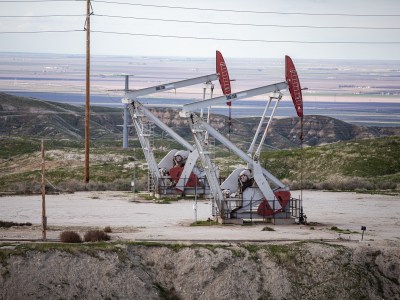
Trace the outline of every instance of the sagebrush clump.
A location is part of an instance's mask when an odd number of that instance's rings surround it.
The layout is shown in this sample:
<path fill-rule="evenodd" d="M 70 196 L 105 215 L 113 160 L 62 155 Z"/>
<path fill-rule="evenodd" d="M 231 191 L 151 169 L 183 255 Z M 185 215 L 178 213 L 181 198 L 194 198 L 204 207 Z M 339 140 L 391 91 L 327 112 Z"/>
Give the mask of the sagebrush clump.
<path fill-rule="evenodd" d="M 82 239 L 80 235 L 77 232 L 73 231 L 63 231 L 62 233 L 61 231 L 60 238 L 61 242 L 66 243 L 82 243 Z"/>
<path fill-rule="evenodd" d="M 85 242 L 90 242 L 105 241 L 109 241 L 111 238 L 108 234 L 101 230 L 92 230 L 85 233 L 84 238 Z"/>

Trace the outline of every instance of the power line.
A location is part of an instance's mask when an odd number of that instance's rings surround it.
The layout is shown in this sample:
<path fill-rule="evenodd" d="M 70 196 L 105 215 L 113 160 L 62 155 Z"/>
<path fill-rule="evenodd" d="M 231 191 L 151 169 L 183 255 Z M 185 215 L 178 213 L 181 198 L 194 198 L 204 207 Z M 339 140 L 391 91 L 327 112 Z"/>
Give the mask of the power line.
<path fill-rule="evenodd" d="M 49 30 L 31 31 L 8 31 L 0 32 L 0 34 L 32 34 L 49 33 L 64 33 L 77 32 L 81 32 L 85 30 L 81 29 L 78 29 L 80 30 Z"/>
<path fill-rule="evenodd" d="M 19 1 L 15 0 L 12 1 L 2 0 L 1 3 L 32 3 L 39 2 L 54 2 L 52 3 L 61 2 L 82 2 L 82 0 L 23 0 Z"/>
<path fill-rule="evenodd" d="M 19 15 L 3 16 L 0 16 L 0 18 L 40 18 L 57 17 L 81 17 L 86 16 L 83 14 L 73 14 L 69 15 L 27 15 L 23 16 Z"/>
<path fill-rule="evenodd" d="M 182 39 L 210 40 L 228 41 L 249 42 L 276 43 L 287 43 L 310 44 L 373 44 L 378 44 L 376 45 L 383 44 L 400 44 L 400 41 L 384 41 L 380 42 L 362 41 L 312 41 L 290 40 L 274 40 L 252 39 L 248 39 L 226 38 L 208 37 L 188 36 L 165 35 L 155 34 L 134 33 L 124 32 L 114 32 L 108 31 L 92 30 L 93 33 L 113 34 L 118 35 L 140 36 L 151 37 L 173 38 Z"/>
<path fill-rule="evenodd" d="M 224 38 L 210 37 L 188 36 L 167 35 L 155 34 L 136 33 L 124 32 L 114 32 L 108 31 L 92 30 L 91 32 L 95 33 L 136 36 L 153 37 L 169 38 L 184 39 L 207 40 L 229 41 L 244 42 L 250 42 L 273 43 L 283 43 L 306 44 L 359 44 L 380 45 L 384 44 L 389 45 L 395 45 L 400 44 L 400 41 L 380 41 L 376 42 L 372 41 L 316 41 L 294 40 L 275 40 L 253 39 Z M 82 32 L 86 29 L 77 29 L 75 30 L 51 30 L 29 31 L 8 31 L 0 32 L 0 34 L 30 34 L 53 33 L 63 33 Z"/>
<path fill-rule="evenodd" d="M 382 27 L 360 26 L 323 26 L 301 25 L 291 25 L 269 24 L 265 24 L 243 23 L 219 22 L 200 21 L 186 20 L 171 19 L 157 18 L 135 17 L 127 16 L 121 16 L 98 14 L 93 14 L 93 16 L 102 17 L 114 18 L 127 19 L 144 20 L 151 21 L 174 22 L 183 23 L 206 24 L 217 25 L 225 25 L 242 26 L 265 27 L 293 28 L 302 28 L 325 29 L 365 29 L 388 30 L 396 30 L 400 29 L 400 27 Z"/>
<path fill-rule="evenodd" d="M 147 7 L 166 8 L 171 9 L 196 10 L 204 11 L 223 12 L 243 13 L 264 14 L 290 15 L 318 16 L 329 16 L 362 17 L 399 17 L 400 14 L 359 14 L 337 13 L 317 13 L 295 12 L 290 12 L 268 11 L 241 10 L 223 9 L 211 8 L 191 7 L 177 6 L 163 5 L 159 5 L 136 3 L 132 3 L 112 1 L 100 0 L 95 0 L 94 3 L 102 3 L 122 5 L 136 6 Z"/>
<path fill-rule="evenodd" d="M 241 23 L 223 22 L 198 21 L 192 20 L 167 19 L 163 18 L 152 18 L 142 17 L 122 16 L 112 15 L 98 14 L 92 14 L 93 16 L 100 17 L 127 19 L 168 22 L 185 23 L 201 24 L 222 25 L 242 26 L 261 27 L 267 27 L 290 28 L 300 28 L 323 29 L 355 29 L 378 30 L 399 30 L 400 27 L 384 27 L 362 26 L 325 26 L 303 25 L 292 25 L 270 24 Z M 0 18 L 41 18 L 64 17 L 84 17 L 84 14 L 56 14 L 52 15 L 16 15 L 0 16 Z"/>
<path fill-rule="evenodd" d="M 150 7 L 163 8 L 172 9 L 195 10 L 205 11 L 222 12 L 243 13 L 266 14 L 289 15 L 319 16 L 327 16 L 362 17 L 399 17 L 400 14 L 360 14 L 338 13 L 318 13 L 296 12 L 267 11 L 244 10 L 222 9 L 212 8 L 190 7 L 178 6 L 164 5 L 160 5 L 137 3 L 133 3 L 112 1 L 100 0 L 96 0 L 91 2 L 101 3 L 123 5 L 133 6 Z M 84 2 L 81 0 L 19 0 L 21 1 L 13 0 L 2 0 L 1 3 L 31 3 L 50 2 L 54 3 L 59 2 Z"/>
<path fill-rule="evenodd" d="M 166 35 L 154 34 L 135 33 L 123 32 L 112 32 L 108 31 L 92 30 L 93 33 L 98 33 L 120 35 L 154 37 L 169 38 L 184 39 L 207 40 L 231 41 L 244 42 L 251 42 L 274 43 L 285 43 L 308 44 L 362 44 L 379 45 L 384 44 L 391 45 L 400 44 L 400 41 L 382 41 L 378 42 L 368 41 L 322 41 L 288 40 L 274 40 L 252 39 L 223 38 L 211 37 L 187 36 Z M 30 34 L 53 33 L 64 33 L 81 32 L 86 31 L 83 29 L 79 29 L 75 30 L 52 30 L 30 31 L 8 31 L 0 32 L 0 34 Z"/>
<path fill-rule="evenodd" d="M 400 27 L 384 27 L 362 26 L 325 26 L 303 25 L 292 25 L 270 24 L 241 23 L 223 22 L 198 21 L 192 20 L 167 19 L 163 18 L 152 18 L 142 17 L 122 16 L 113 15 L 97 14 L 91 14 L 94 16 L 101 17 L 138 20 L 155 21 L 167 22 L 186 23 L 200 24 L 223 25 L 241 26 L 262 27 L 267 27 L 290 28 L 300 28 L 323 29 L 355 29 L 378 30 L 399 30 Z M 0 16 L 0 18 L 41 18 L 64 17 L 84 17 L 84 14 L 56 14 L 52 15 L 16 15 Z"/>

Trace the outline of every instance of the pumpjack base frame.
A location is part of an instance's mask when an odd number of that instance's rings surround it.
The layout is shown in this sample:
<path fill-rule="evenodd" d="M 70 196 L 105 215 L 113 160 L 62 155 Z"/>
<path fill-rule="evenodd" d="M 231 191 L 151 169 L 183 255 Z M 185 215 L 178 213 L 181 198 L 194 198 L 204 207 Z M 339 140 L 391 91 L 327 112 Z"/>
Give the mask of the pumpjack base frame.
<path fill-rule="evenodd" d="M 245 219 L 224 219 L 218 218 L 218 223 L 222 224 L 243 225 L 247 223 L 258 224 L 262 224 L 283 225 L 292 225 L 296 224 L 296 218 L 293 217 L 289 218 L 279 218 L 267 217 L 269 218 L 265 218 Z"/>

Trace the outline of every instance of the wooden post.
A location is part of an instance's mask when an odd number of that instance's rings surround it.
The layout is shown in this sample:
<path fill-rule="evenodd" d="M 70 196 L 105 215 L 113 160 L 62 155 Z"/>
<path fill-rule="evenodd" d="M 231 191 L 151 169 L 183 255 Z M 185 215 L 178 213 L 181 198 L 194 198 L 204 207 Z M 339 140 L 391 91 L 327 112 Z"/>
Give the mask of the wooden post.
<path fill-rule="evenodd" d="M 84 178 L 84 182 L 87 183 L 89 182 L 89 138 L 90 134 L 89 129 L 90 119 L 89 121 L 90 101 L 90 13 L 90 0 L 87 0 L 86 28 L 86 96 L 85 119 L 85 159 Z"/>
<path fill-rule="evenodd" d="M 41 148 L 42 168 L 42 180 L 41 184 L 42 196 L 42 240 L 45 241 L 46 239 L 47 218 L 46 215 L 45 196 L 45 155 L 44 146 L 44 142 L 42 139 L 41 144 Z"/>

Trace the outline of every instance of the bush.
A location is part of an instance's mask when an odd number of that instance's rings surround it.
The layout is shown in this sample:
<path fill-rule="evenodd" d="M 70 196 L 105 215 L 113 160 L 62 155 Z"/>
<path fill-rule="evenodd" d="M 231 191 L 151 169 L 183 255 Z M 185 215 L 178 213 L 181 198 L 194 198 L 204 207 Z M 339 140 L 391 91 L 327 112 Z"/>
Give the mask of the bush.
<path fill-rule="evenodd" d="M 376 183 L 376 189 L 386 190 L 395 189 L 396 189 L 397 185 L 397 183 L 393 181 L 385 181 L 381 180 Z"/>
<path fill-rule="evenodd" d="M 65 180 L 61 182 L 57 185 L 61 190 L 66 192 L 70 192 L 72 193 L 77 191 L 81 191 L 85 190 L 85 184 L 84 182 L 80 180 L 73 179 L 71 180 Z"/>
<path fill-rule="evenodd" d="M 7 189 L 7 191 L 14 192 L 17 194 L 26 194 L 41 193 L 41 184 L 34 181 L 19 181 L 10 184 Z"/>
<path fill-rule="evenodd" d="M 104 232 L 107 233 L 111 233 L 112 231 L 111 227 L 110 226 L 106 226 L 104 229 Z"/>
<path fill-rule="evenodd" d="M 92 230 L 85 233 L 84 238 L 85 242 L 92 242 L 103 241 L 107 241 L 111 239 L 109 235 L 103 231 L 101 230 Z"/>
<path fill-rule="evenodd" d="M 58 186 L 61 190 L 68 192 L 85 191 L 105 191 L 109 190 L 116 191 L 127 191 L 131 190 L 130 184 L 130 180 L 126 179 L 117 179 L 111 182 L 101 182 L 93 180 L 86 184 L 84 182 L 73 179 L 69 179 L 59 183 Z"/>
<path fill-rule="evenodd" d="M 372 183 L 371 183 L 366 179 L 358 177 L 348 177 L 338 175 L 334 175 L 330 176 L 325 180 L 315 185 L 317 189 L 332 190 L 354 190 L 359 189 L 372 190 L 374 187 Z"/>
<path fill-rule="evenodd" d="M 0 227 L 9 228 L 15 226 L 32 226 L 32 223 L 26 222 L 28 223 L 18 223 L 10 221 L 4 221 L 0 220 Z"/>
<path fill-rule="evenodd" d="M 291 190 L 295 190 L 306 189 L 308 190 L 315 189 L 315 185 L 312 181 L 304 179 L 302 182 L 296 180 L 290 181 L 289 179 L 285 179 L 281 181 L 287 185 L 288 185 Z"/>
<path fill-rule="evenodd" d="M 275 229 L 271 227 L 267 226 L 263 228 L 262 231 L 275 231 Z"/>
<path fill-rule="evenodd" d="M 66 243 L 81 243 L 82 241 L 81 236 L 77 233 L 74 231 L 64 231 L 60 234 L 60 238 L 61 242 Z"/>

